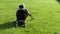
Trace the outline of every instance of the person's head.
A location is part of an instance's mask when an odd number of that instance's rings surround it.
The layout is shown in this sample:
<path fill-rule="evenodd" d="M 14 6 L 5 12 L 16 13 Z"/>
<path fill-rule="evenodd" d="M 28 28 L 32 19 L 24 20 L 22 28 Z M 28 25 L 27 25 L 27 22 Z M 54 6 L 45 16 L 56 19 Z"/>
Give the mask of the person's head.
<path fill-rule="evenodd" d="M 24 4 L 20 4 L 22 5 L 19 5 L 19 8 L 24 8 Z"/>

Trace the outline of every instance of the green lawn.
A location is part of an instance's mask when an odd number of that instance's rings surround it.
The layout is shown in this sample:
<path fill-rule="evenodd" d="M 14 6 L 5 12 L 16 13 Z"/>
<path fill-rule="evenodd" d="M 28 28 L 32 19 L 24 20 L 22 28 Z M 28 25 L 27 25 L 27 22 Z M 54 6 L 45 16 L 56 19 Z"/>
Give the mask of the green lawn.
<path fill-rule="evenodd" d="M 59 3 L 55 0 L 0 0 L 0 34 L 60 34 L 60 4 L 57 4 Z M 27 23 L 26 28 L 19 27 L 15 28 L 14 25 L 14 24 L 16 20 L 16 15 L 15 17 L 17 9 L 19 4 L 23 3 L 22 2 L 26 5 L 25 6 L 33 16 L 35 19 L 32 21 L 30 21 L 30 17 L 29 17 L 25 20 L 27 21 L 26 25 Z"/>

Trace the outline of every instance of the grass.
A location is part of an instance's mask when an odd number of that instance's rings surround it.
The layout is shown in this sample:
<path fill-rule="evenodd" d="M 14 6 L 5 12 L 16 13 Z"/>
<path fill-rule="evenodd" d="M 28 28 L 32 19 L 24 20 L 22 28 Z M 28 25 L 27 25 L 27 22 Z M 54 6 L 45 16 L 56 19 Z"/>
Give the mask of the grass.
<path fill-rule="evenodd" d="M 57 4 L 59 3 L 55 0 L 0 0 L 0 34 L 60 34 L 60 4 Z M 29 17 L 25 20 L 27 21 L 26 25 L 27 23 L 26 28 L 19 27 L 15 28 L 14 25 L 14 24 L 16 20 L 16 15 L 15 17 L 17 9 L 19 4 L 23 3 L 22 2 L 26 5 L 25 6 L 33 16 L 35 19 L 32 21 L 30 21 L 30 17 Z"/>

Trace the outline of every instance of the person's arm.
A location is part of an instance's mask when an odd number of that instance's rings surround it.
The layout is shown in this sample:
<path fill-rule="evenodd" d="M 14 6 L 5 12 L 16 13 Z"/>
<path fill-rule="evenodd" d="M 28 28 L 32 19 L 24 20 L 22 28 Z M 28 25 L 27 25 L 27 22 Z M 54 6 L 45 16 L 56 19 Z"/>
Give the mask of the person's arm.
<path fill-rule="evenodd" d="M 28 10 L 26 8 L 26 14 L 29 14 L 27 15 L 32 16 Z"/>
<path fill-rule="evenodd" d="M 34 19 L 31 13 L 27 10 L 27 14 L 31 17 L 31 20 L 35 20 Z"/>
<path fill-rule="evenodd" d="M 33 16 L 29 13 L 28 11 L 28 15 L 31 16 Z"/>
<path fill-rule="evenodd" d="M 20 11 L 19 12 L 20 8 L 18 8 L 16 12 L 16 15 L 18 15 Z"/>

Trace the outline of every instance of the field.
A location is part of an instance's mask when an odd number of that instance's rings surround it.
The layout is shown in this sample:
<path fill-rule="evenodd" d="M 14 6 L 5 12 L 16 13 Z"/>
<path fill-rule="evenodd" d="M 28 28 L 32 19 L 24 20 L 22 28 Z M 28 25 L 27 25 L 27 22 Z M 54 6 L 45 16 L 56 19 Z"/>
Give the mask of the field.
<path fill-rule="evenodd" d="M 0 34 L 60 34 L 60 4 L 55 0 L 0 0 Z M 16 15 L 15 17 L 17 9 L 19 5 L 20 4 L 23 3 L 25 4 L 25 8 L 27 8 L 34 18 L 34 19 L 32 22 L 31 19 L 28 15 L 28 18 L 26 20 L 27 24 L 26 22 L 26 28 L 19 27 L 15 28 L 14 26 L 16 19 Z"/>

